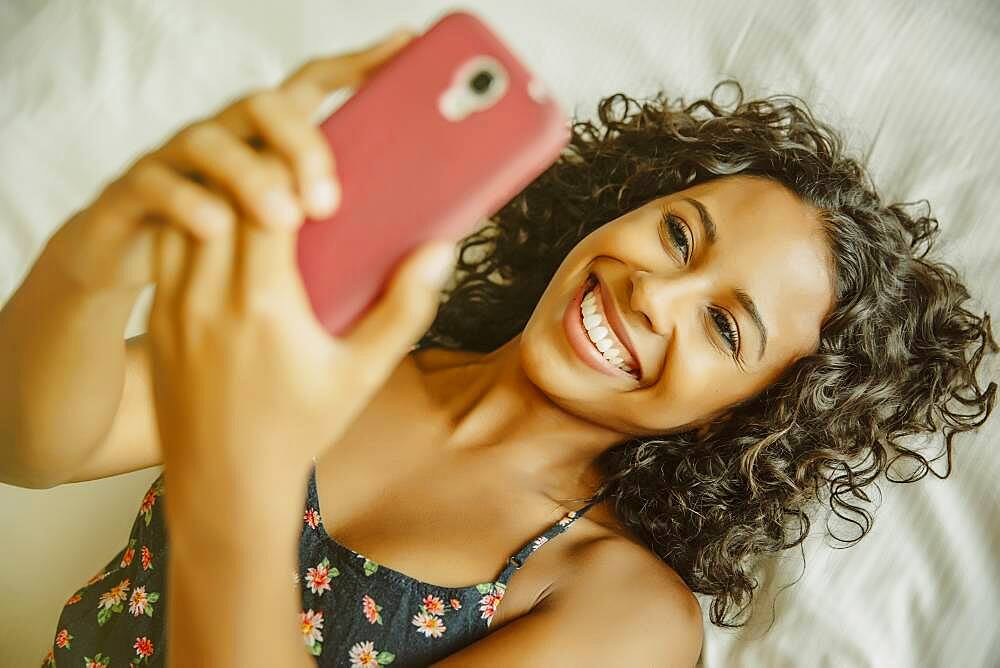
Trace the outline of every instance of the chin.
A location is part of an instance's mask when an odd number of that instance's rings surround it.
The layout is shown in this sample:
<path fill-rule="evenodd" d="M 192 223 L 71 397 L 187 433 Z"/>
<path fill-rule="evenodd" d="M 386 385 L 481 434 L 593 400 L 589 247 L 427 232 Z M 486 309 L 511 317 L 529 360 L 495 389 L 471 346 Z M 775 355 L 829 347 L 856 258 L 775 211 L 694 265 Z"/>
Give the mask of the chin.
<path fill-rule="evenodd" d="M 518 355 L 521 370 L 531 383 L 551 400 L 564 399 L 570 401 L 581 398 L 582 379 L 572 366 L 573 360 L 567 359 L 566 352 L 559 347 L 560 341 L 551 339 L 537 328 L 532 328 L 531 320 L 519 336 Z M 553 330 L 557 336 L 561 336 L 561 324 L 557 322 L 554 326 L 559 328 Z"/>

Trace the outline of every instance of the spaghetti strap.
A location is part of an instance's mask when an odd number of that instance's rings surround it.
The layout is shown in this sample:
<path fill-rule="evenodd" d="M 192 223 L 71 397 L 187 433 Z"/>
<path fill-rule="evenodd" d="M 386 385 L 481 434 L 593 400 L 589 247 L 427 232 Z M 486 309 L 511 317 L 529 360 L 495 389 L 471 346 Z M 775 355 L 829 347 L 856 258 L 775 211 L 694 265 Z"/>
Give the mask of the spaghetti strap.
<path fill-rule="evenodd" d="M 496 582 L 505 586 L 516 570 L 520 569 L 528 558 L 544 544 L 558 535 L 566 531 L 574 522 L 585 514 L 597 502 L 593 501 L 577 511 L 571 511 L 546 531 L 527 543 L 517 552 L 509 558 L 507 564 L 501 573 Z"/>
<path fill-rule="evenodd" d="M 544 532 L 525 543 L 522 548 L 508 558 L 507 562 L 497 579 L 492 582 L 504 586 L 515 571 L 521 568 L 526 560 L 539 548 L 547 542 L 569 529 L 572 524 L 586 513 L 597 501 L 585 505 L 580 510 L 567 512 L 563 517 Z M 320 504 L 316 480 L 316 464 L 311 467 L 305 498 L 305 518 L 307 525 L 314 527 L 322 522 Z M 334 544 L 343 547 L 334 539 L 330 536 L 329 541 Z"/>

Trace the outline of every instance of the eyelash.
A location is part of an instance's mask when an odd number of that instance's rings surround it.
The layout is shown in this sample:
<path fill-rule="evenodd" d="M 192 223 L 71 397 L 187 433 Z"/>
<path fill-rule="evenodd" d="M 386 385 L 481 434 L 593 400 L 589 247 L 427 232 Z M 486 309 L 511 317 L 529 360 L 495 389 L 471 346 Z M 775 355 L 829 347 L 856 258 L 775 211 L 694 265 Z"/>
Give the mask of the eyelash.
<path fill-rule="evenodd" d="M 668 212 L 664 212 L 662 218 L 662 224 L 667 230 L 673 244 L 680 252 L 682 245 L 678 243 L 671 233 L 675 230 L 680 230 L 681 235 L 684 239 L 684 250 L 682 254 L 684 258 L 684 264 L 688 263 L 690 250 L 690 246 L 687 235 L 684 231 L 686 224 L 682 225 L 677 221 L 684 222 L 680 218 Z M 722 318 L 726 321 L 724 326 L 718 330 L 725 338 L 725 334 L 729 334 L 731 338 L 726 339 L 729 346 L 734 355 L 738 355 L 739 345 L 739 337 L 738 330 L 724 314 Z M 709 309 L 716 314 L 722 314 L 723 312 L 717 309 Z M 713 317 L 713 321 L 718 325 L 720 322 Z"/>
<path fill-rule="evenodd" d="M 687 241 L 688 237 L 683 230 L 686 229 L 686 225 L 675 224 L 682 219 L 668 212 L 664 213 L 662 222 L 667 227 L 668 233 L 680 228 L 684 243 L 685 249 L 683 253 L 684 265 L 688 263 L 690 251 L 690 243 Z M 680 251 L 680 244 L 677 243 L 675 238 L 671 235 L 671 241 L 673 241 L 676 248 Z"/>

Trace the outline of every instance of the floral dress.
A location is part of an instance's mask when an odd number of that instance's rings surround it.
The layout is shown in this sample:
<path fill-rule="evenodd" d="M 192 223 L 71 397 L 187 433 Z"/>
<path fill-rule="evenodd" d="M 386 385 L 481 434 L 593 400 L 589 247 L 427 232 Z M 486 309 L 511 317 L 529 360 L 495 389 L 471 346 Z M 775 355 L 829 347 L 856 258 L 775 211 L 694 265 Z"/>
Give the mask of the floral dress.
<path fill-rule="evenodd" d="M 314 465 L 309 478 L 301 530 L 298 571 L 289 574 L 289 583 L 301 592 L 300 620 L 303 642 L 320 667 L 377 668 L 381 666 L 427 666 L 486 636 L 495 612 L 505 593 L 508 580 L 527 558 L 549 540 L 564 531 L 591 506 L 568 514 L 513 555 L 495 580 L 457 589 L 429 584 L 375 562 L 335 541 L 324 528 L 316 487 Z M 132 665 L 165 666 L 166 566 L 168 547 L 162 505 L 165 478 L 161 473 L 145 494 L 125 547 L 64 604 L 52 646 L 41 665 L 104 668 Z"/>

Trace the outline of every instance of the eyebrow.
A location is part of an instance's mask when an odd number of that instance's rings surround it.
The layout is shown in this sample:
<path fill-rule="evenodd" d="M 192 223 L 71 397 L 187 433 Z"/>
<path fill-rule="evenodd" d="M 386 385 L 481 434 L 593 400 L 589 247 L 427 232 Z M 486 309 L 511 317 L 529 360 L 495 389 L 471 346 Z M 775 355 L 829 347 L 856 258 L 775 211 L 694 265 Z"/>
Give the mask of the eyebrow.
<path fill-rule="evenodd" d="M 739 288 L 735 288 L 734 293 L 738 302 L 748 314 L 760 332 L 761 344 L 757 360 L 758 362 L 763 357 L 767 343 L 767 329 L 760 315 L 755 303 L 748 293 Z"/>
<path fill-rule="evenodd" d="M 761 343 L 758 356 L 758 361 L 763 357 L 767 343 L 767 328 L 752 297 L 743 288 L 736 288 L 732 291 L 736 300 L 751 319 L 757 328 L 760 336 Z M 703 236 L 707 239 L 709 247 L 717 242 L 718 236 L 716 223 L 703 203 L 691 197 L 681 197 L 682 201 L 686 202 L 697 210 L 699 221 L 703 229 Z"/>

